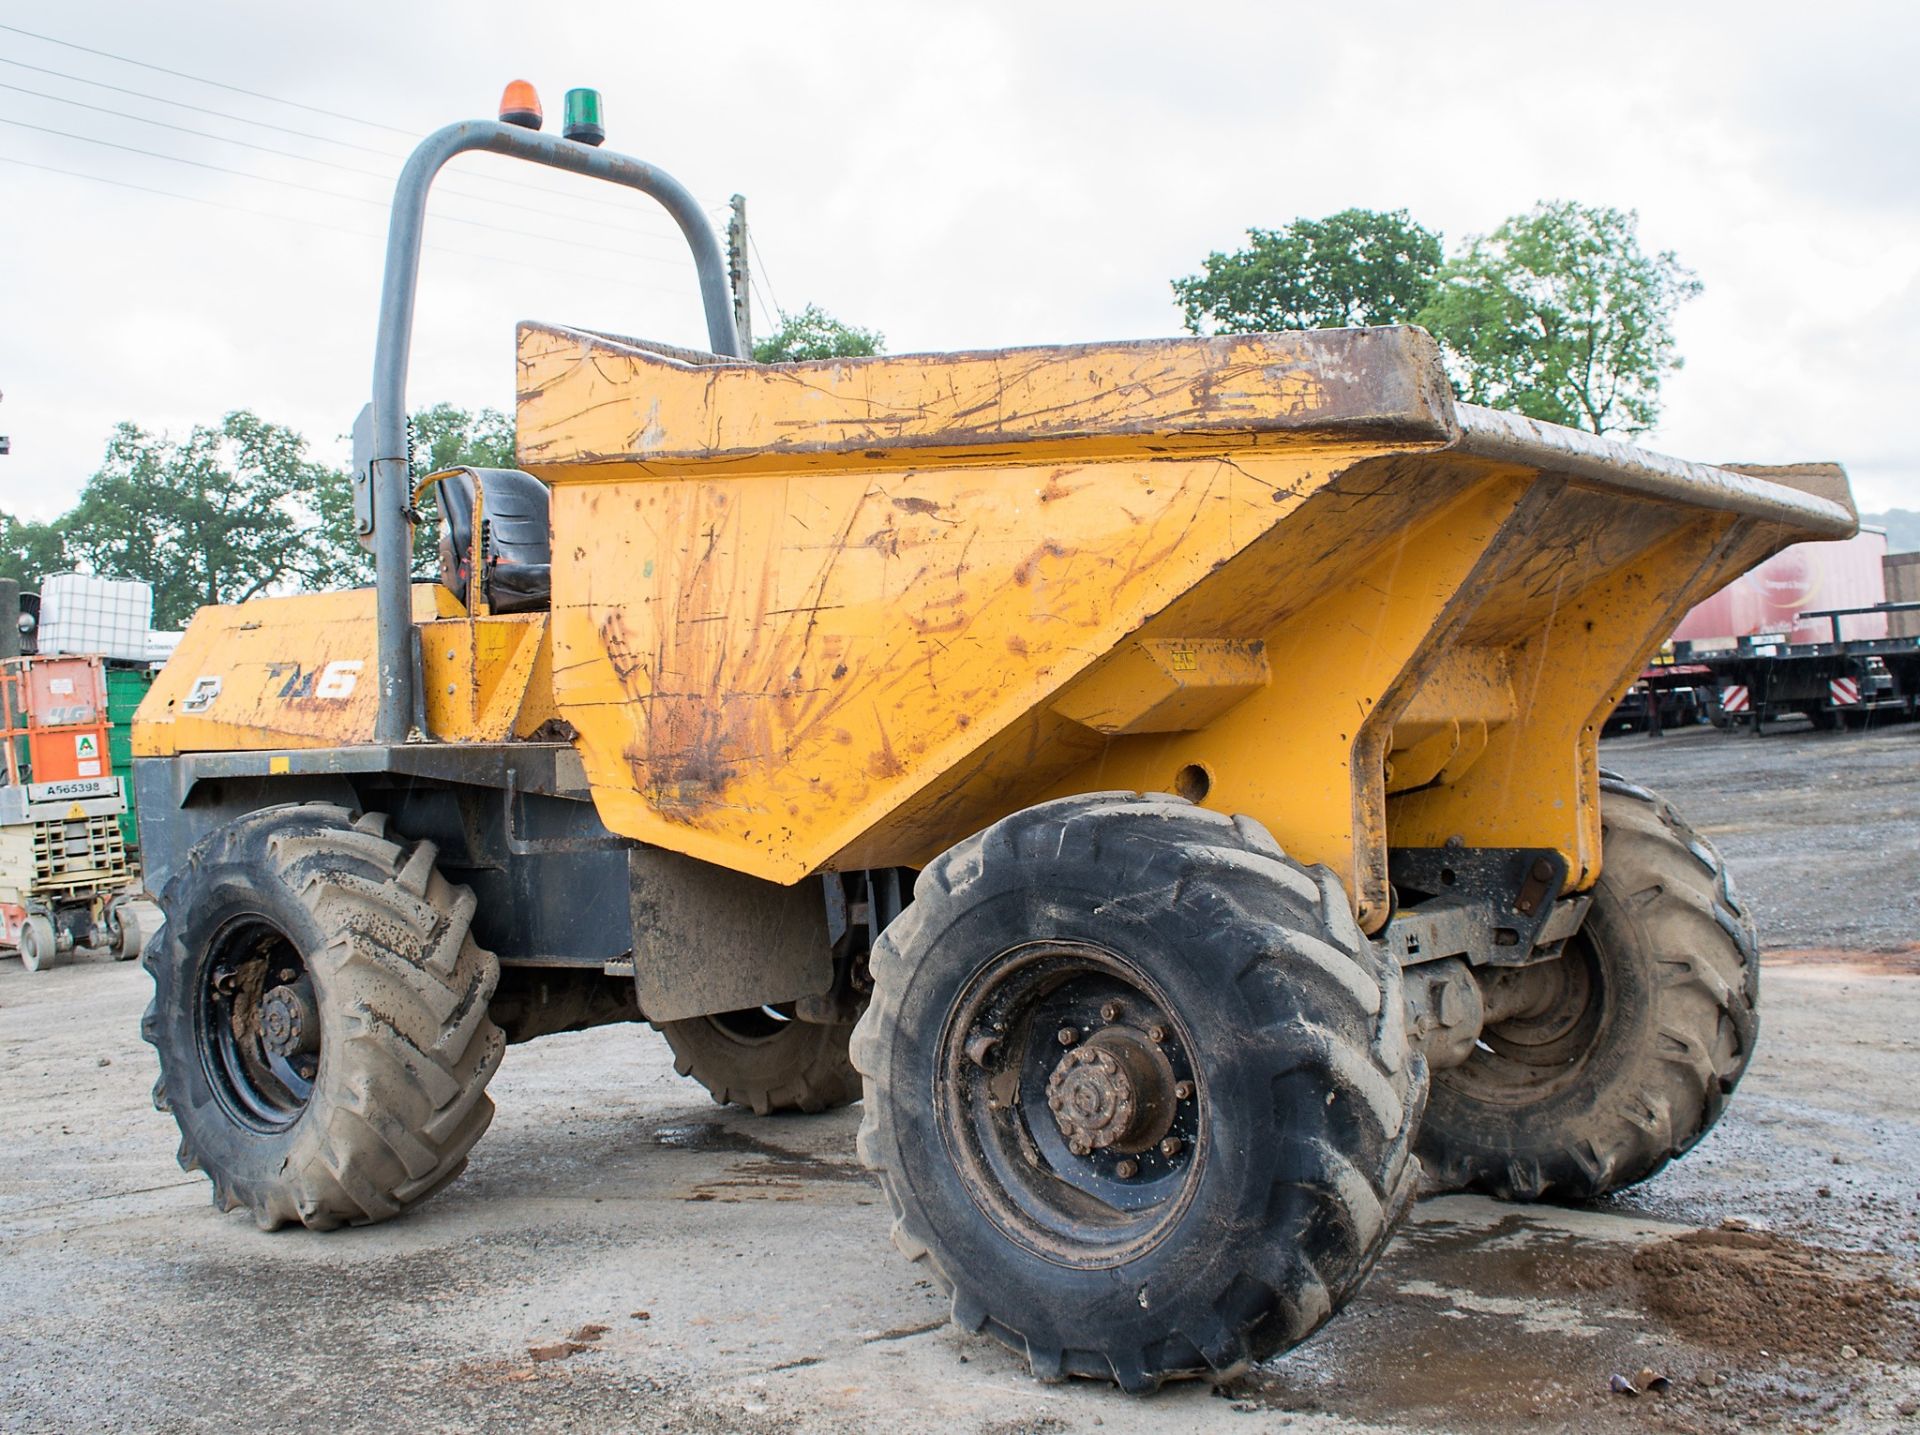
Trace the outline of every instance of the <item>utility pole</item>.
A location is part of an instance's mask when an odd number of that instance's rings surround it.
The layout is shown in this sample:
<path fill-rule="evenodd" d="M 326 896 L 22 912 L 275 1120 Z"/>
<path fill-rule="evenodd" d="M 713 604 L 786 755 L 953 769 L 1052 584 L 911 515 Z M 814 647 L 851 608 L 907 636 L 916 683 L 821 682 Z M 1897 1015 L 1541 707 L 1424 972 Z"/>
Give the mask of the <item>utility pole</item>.
<path fill-rule="evenodd" d="M 736 328 L 745 351 L 751 354 L 752 344 L 746 201 L 744 195 L 736 194 L 731 197 L 728 236 L 729 277 L 732 295 Z"/>

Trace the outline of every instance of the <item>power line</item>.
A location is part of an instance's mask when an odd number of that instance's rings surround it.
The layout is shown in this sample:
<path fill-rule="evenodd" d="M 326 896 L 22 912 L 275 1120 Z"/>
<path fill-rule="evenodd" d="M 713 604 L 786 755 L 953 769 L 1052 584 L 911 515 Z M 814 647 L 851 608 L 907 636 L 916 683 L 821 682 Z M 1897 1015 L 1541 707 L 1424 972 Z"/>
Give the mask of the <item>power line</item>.
<path fill-rule="evenodd" d="M 0 155 L 0 162 L 59 176 L 172 199 L 240 214 L 280 221 L 305 229 L 319 229 L 382 243 L 384 236 L 375 231 L 361 230 L 313 219 L 219 201 L 165 189 Z M 428 242 L 423 248 L 435 252 L 526 269 L 571 279 L 586 279 L 620 285 L 640 291 L 679 297 L 695 297 L 690 289 L 641 284 L 628 277 L 591 271 L 558 268 L 506 256 L 494 255 Z"/>
<path fill-rule="evenodd" d="M 243 206 L 238 206 L 202 197 L 44 164 L 0 154 L 0 162 L 27 168 L 62 177 L 85 180 L 118 188 L 167 197 L 233 212 L 277 219 L 338 233 L 377 240 L 381 237 L 377 233 Z"/>
<path fill-rule="evenodd" d="M 784 313 L 777 301 L 777 295 L 771 283 L 770 273 L 757 247 L 757 242 L 749 231 L 748 241 L 756 265 L 761 275 L 765 278 L 768 295 L 772 298 L 776 311 Z"/>
<path fill-rule="evenodd" d="M 381 201 L 270 176 L 263 176 L 225 166 L 183 157 L 32 123 L 1 115 L 0 122 L 67 140 L 105 147 L 140 156 L 157 159 L 351 202 L 386 207 Z"/>
<path fill-rule="evenodd" d="M 389 182 L 393 179 L 392 173 L 358 167 L 319 157 L 302 155 L 290 151 L 172 123 L 21 86 L 0 82 L 0 88 L 61 104 L 215 141 Z"/>
<path fill-rule="evenodd" d="M 257 128 L 261 128 L 385 158 L 403 159 L 407 150 L 380 148 L 272 123 L 70 73 L 0 56 L 0 62 L 38 73 Z M 630 214 L 635 212 L 628 203 L 598 195 L 583 194 L 505 176 L 474 172 L 471 177 L 480 182 L 509 187 L 579 203 L 620 210 Z M 139 61 L 97 49 L 87 52 L 134 65 L 144 64 Z M 411 132 L 384 125 L 380 127 L 413 137 Z M 255 92 L 242 90 L 243 95 Z"/>
<path fill-rule="evenodd" d="M 280 104 L 312 113 L 409 137 L 414 134 L 410 130 L 357 116 L 310 105 L 166 67 L 6 24 L 0 22 L 0 29 L 55 45 L 254 98 Z"/>
<path fill-rule="evenodd" d="M 363 168 L 196 129 L 16 85 L 0 82 L 0 88 L 46 100 L 226 144 L 391 183 L 395 177 L 392 173 Z M 483 204 L 515 209 L 549 219 L 563 218 L 527 205 L 494 199 L 449 186 L 441 186 L 435 192 Z M 604 228 L 655 239 L 660 237 L 656 232 L 631 225 L 602 224 Z M 666 264 L 675 263 L 662 257 L 641 255 L 647 262 Z M 559 239 L 527 232 L 534 237 Z M 68 136 L 86 141 L 88 136 Z"/>
<path fill-rule="evenodd" d="M 255 174 L 251 172 L 43 126 L 0 115 L 0 123 L 84 143 L 339 200 L 366 205 L 385 210 L 389 207 L 385 201 L 341 192 L 282 178 Z M 442 221 L 519 237 L 611 254 L 623 259 L 665 264 L 671 262 L 647 256 L 636 256 L 628 250 L 583 240 L 536 234 L 463 216 L 441 215 Z"/>
<path fill-rule="evenodd" d="M 1 55 L 0 62 L 34 72 L 234 122 L 382 157 L 399 158 L 405 152 L 374 147 L 259 120 L 41 66 L 34 65 Z"/>
<path fill-rule="evenodd" d="M 749 275 L 749 289 L 752 296 L 759 304 L 762 316 L 767 326 L 769 337 L 781 328 L 775 313 L 769 310 L 767 298 L 762 292 L 762 286 L 756 276 Z"/>
<path fill-rule="evenodd" d="M 167 67 L 104 49 L 65 40 L 18 26 L 0 23 L 0 30 L 127 65 L 256 99 L 398 135 L 411 140 L 416 132 L 410 129 L 269 94 L 209 77 Z M 0 62 L 159 103 L 174 106 L 253 127 L 264 128 L 325 144 L 332 144 L 362 152 L 394 158 L 396 153 L 351 141 L 255 120 L 182 101 L 55 70 L 0 56 Z M 381 203 L 297 183 L 206 164 L 159 152 L 149 151 L 83 136 L 74 136 L 0 117 L 0 121 L 53 134 L 156 158 L 225 172 L 243 178 L 309 190 L 314 193 L 361 203 Z M 575 193 L 562 189 L 497 175 L 476 174 L 472 177 L 482 182 L 509 187 L 564 200 L 620 210 L 633 215 L 632 205 L 613 198 Z M 524 231 L 457 216 L 442 215 L 447 221 L 519 236 L 608 253 L 630 261 L 638 257 L 648 262 L 663 264 L 672 262 L 652 256 L 635 255 L 626 250 Z M 652 238 L 665 238 L 662 231 L 647 231 L 627 226 L 610 226 Z M 484 203 L 506 203 L 454 191 L 448 191 Z M 269 153 L 279 153 L 288 158 L 313 160 L 309 157 L 268 149 Z M 137 122 L 164 124 L 158 121 L 146 121 L 140 116 L 124 115 Z M 225 141 L 259 149 L 268 148 L 239 141 Z M 86 106 L 107 113 L 117 113 L 98 106 Z M 222 141 L 226 137 L 202 134 L 207 138 Z M 553 218 L 563 220 L 566 216 L 554 213 Z M 510 206 L 532 210 L 531 206 L 523 205 Z M 334 165 L 352 172 L 351 167 Z"/>

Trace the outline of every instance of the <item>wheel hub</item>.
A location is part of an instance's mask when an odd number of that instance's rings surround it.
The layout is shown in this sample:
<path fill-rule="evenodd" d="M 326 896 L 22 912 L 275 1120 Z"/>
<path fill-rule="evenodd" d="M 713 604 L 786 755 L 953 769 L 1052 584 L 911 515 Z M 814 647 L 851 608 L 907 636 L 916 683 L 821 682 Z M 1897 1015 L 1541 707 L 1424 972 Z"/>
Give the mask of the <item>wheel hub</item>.
<path fill-rule="evenodd" d="M 1145 1035 L 1134 1031 L 1110 1028 L 1068 1051 L 1058 1062 L 1047 1084 L 1047 1105 L 1074 1155 L 1085 1155 L 1094 1150 L 1139 1151 L 1159 1140 L 1170 1122 L 1174 1100 L 1174 1076 L 1169 1062 Z"/>
<path fill-rule="evenodd" d="M 973 1200 L 1002 1231 L 1047 1260 L 1083 1268 L 1110 1268 L 1158 1242 L 1192 1200 L 1207 1156 L 1208 1122 L 1190 1037 L 1155 982 L 1129 958 L 1093 944 L 1036 942 L 1010 948 L 980 967 L 960 994 L 940 1036 L 942 1081 L 935 1085 L 935 1104 L 945 1140 Z"/>
<path fill-rule="evenodd" d="M 280 985 L 267 992 L 261 1001 L 260 1014 L 261 1034 L 265 1046 L 272 1054 L 289 1059 L 317 1052 L 319 1044 L 319 1022 L 309 995 L 296 986 Z"/>

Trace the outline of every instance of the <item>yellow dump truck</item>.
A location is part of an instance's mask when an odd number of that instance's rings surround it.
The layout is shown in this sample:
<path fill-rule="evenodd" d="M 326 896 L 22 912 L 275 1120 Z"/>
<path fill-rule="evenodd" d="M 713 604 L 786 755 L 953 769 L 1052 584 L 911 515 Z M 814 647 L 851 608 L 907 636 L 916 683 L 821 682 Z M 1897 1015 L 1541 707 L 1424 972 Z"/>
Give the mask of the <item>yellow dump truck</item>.
<path fill-rule="evenodd" d="M 659 170 L 572 138 L 476 120 L 430 136 L 406 167 L 395 203 L 371 410 L 355 472 L 357 522 L 378 556 L 377 588 L 203 608 L 140 710 L 134 735 L 146 857 L 167 923 L 147 952 L 161 1106 L 222 1208 L 319 1229 L 391 1218 L 455 1178 L 492 1115 L 485 1089 L 509 1042 L 604 1023 L 650 1021 L 713 1096 L 764 1113 L 865 1101 L 858 1147 L 892 1202 L 894 1242 L 951 1295 L 953 1319 L 1023 1351 L 1037 1375 L 1108 1378 L 1131 1390 L 1236 1370 L 1301 1341 L 1356 1291 L 1422 1181 L 1520 1199 L 1593 1196 L 1638 1181 L 1693 1145 L 1718 1117 L 1754 1050 L 1757 965 L 1752 925 L 1712 848 L 1659 798 L 1598 769 L 1599 725 L 1687 607 L 1786 543 L 1854 531 L 1845 489 L 1811 492 L 1456 403 L 1427 334 L 1396 327 L 759 365 L 741 358 L 719 253 L 697 203 Z M 404 384 L 425 193 L 448 157 L 480 148 L 641 189 L 680 221 L 702 282 L 711 353 L 543 323 L 518 331 L 518 470 L 408 471 Z M 439 580 L 410 578 L 415 502 L 431 489 L 440 514 Z"/>

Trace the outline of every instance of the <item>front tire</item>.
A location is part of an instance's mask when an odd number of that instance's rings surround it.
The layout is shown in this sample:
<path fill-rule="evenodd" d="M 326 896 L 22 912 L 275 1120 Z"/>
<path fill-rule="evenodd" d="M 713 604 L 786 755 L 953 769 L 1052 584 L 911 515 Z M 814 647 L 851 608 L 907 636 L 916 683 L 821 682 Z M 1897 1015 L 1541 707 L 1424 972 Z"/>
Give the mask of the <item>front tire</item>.
<path fill-rule="evenodd" d="M 1466 1064 L 1436 1072 L 1418 1149 L 1436 1188 L 1481 1190 L 1506 1199 L 1589 1199 L 1636 1184 L 1694 1146 L 1719 1118 L 1750 1060 L 1758 1032 L 1758 956 L 1755 932 L 1718 853 L 1657 794 L 1603 773 L 1603 865 L 1586 921 L 1558 960 L 1519 970 L 1514 979 L 1540 983 L 1541 998 L 1521 1017 L 1487 1029 Z"/>
<path fill-rule="evenodd" d="M 859 1154 L 877 1174 L 895 1212 L 894 1242 L 950 1295 L 953 1320 L 1025 1354 L 1036 1376 L 1109 1378 L 1130 1391 L 1150 1390 L 1171 1376 L 1226 1376 L 1303 1340 L 1356 1292 L 1412 1198 L 1419 1168 L 1409 1149 L 1425 1091 L 1425 1066 L 1407 1046 L 1398 969 L 1361 936 L 1337 878 L 1290 861 L 1257 822 L 1214 814 L 1171 797 L 1103 794 L 1057 801 L 1012 816 L 943 854 L 918 878 L 914 902 L 875 944 L 873 1002 L 854 1033 L 853 1058 L 867 1080 Z"/>
<path fill-rule="evenodd" d="M 156 990 L 141 1029 L 160 1057 L 155 1104 L 179 1123 L 181 1167 L 207 1173 L 220 1210 L 249 1209 L 264 1230 L 295 1221 L 317 1230 L 384 1220 L 425 1199 L 455 1177 L 493 1114 L 485 1089 L 505 1047 L 486 1010 L 498 979 L 497 962 L 470 935 L 473 896 L 438 873 L 434 845 L 389 841 L 384 818 L 321 803 L 263 809 L 230 822 L 198 844 L 161 899 L 166 922 L 143 959 Z"/>

